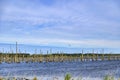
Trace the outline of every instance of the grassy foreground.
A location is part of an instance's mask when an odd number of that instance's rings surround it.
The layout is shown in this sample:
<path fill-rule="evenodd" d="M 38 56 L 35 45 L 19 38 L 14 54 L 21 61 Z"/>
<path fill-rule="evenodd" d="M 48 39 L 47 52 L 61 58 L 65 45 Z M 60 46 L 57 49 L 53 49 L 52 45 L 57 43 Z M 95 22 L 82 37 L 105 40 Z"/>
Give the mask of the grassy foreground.
<path fill-rule="evenodd" d="M 113 76 L 106 75 L 103 79 L 104 80 L 115 80 Z M 63 79 L 66 80 L 75 80 L 73 79 L 72 78 L 70 74 L 66 74 L 65 78 Z M 77 80 L 82 80 L 82 78 L 78 78 Z M 119 80 L 120 80 L 120 78 L 118 79 Z"/>
<path fill-rule="evenodd" d="M 0 80 L 40 80 L 36 77 L 35 77 L 32 79 L 20 78 L 19 79 L 15 78 L 15 77 L 11 79 L 7 78 L 1 78 L 0 76 Z M 87 79 L 82 79 L 82 77 L 76 79 L 72 78 L 73 77 L 69 74 L 66 74 L 64 78 L 64 80 L 85 80 Z M 101 80 L 120 80 L 120 78 L 116 79 L 112 76 L 108 75 L 107 75 Z M 52 80 L 61 80 L 58 78 L 54 79 Z M 48 78 L 47 80 L 49 80 Z"/>

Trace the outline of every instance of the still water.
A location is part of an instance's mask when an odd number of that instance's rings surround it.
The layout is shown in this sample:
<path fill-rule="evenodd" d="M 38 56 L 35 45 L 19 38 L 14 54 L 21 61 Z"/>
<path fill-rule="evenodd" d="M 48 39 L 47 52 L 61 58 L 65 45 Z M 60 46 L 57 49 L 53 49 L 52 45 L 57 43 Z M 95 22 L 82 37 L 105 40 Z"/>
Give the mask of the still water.
<path fill-rule="evenodd" d="M 77 77 L 88 78 L 88 77 L 92 79 L 97 78 L 101 79 L 106 75 L 110 75 L 115 77 L 116 78 L 120 78 L 120 61 L 116 61 L 118 60 L 114 61 L 97 61 L 75 62 L 53 62 L 45 63 L 47 62 L 39 63 L 14 63 L 10 64 L 4 63 L 0 64 L 0 76 L 4 77 L 7 76 L 14 76 L 31 77 L 35 77 L 33 76 L 39 77 L 43 77 L 43 78 L 47 77 L 51 78 L 49 77 L 64 77 L 67 73 L 71 74 L 73 78 Z M 44 78 L 43 80 L 45 80 Z"/>

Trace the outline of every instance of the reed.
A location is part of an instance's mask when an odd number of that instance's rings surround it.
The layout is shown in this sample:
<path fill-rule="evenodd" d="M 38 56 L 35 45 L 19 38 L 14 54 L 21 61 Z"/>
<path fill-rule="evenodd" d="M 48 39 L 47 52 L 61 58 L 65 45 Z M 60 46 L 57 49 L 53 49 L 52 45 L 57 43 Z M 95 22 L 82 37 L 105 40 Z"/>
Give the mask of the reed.
<path fill-rule="evenodd" d="M 37 77 L 34 77 L 33 80 L 38 80 Z"/>
<path fill-rule="evenodd" d="M 90 52 L 86 53 L 82 50 L 84 49 L 82 49 L 81 53 L 76 53 L 70 54 L 62 52 L 53 53 L 52 50 L 52 49 L 46 51 L 47 53 L 48 54 L 44 54 L 40 49 L 40 53 L 38 55 L 37 50 L 38 49 L 35 49 L 35 53 L 31 55 L 32 54 L 26 53 L 26 51 L 25 49 L 25 53 L 22 53 L 18 47 L 18 43 L 16 41 L 16 52 L 13 52 L 12 48 L 11 50 L 11 44 L 10 47 L 10 51 L 5 52 L 4 47 L 2 51 L 4 52 L 0 52 L 0 63 L 4 62 L 9 63 L 16 62 L 14 63 L 27 62 L 25 63 L 32 62 L 63 62 L 67 61 L 71 62 L 80 61 L 92 61 L 90 60 L 95 61 L 99 60 L 97 59 L 102 60 L 120 60 L 120 54 L 106 54 L 104 53 L 104 49 L 102 49 L 102 53 L 100 54 L 98 54 L 98 50 L 96 54 L 94 51 L 94 50 L 93 48 L 92 53 L 88 53 Z"/>
<path fill-rule="evenodd" d="M 32 54 L 32 55 L 28 53 L 16 53 L 18 54 L 14 53 L 0 53 L 0 63 L 4 62 L 9 63 L 14 63 L 12 62 L 17 63 L 24 62 L 28 63 L 29 62 L 67 62 L 65 61 L 69 62 L 82 61 L 82 62 L 86 61 L 90 61 L 93 60 L 91 61 L 103 60 L 101 61 L 108 60 L 120 60 L 120 54 L 97 54 L 93 53 L 95 54 L 90 53 L 88 54 L 89 53 L 84 54 L 86 53 L 82 54 L 83 53 L 75 54 L 76 53 L 72 54 L 63 53 L 65 54 L 61 53 L 62 54 L 52 54 L 54 53 L 50 54 Z"/>
<path fill-rule="evenodd" d="M 12 79 L 8 77 L 0 77 L 0 80 L 45 80 L 43 78 L 39 79 L 40 78 L 35 77 L 32 79 L 28 79 L 24 77 L 18 78 L 20 77 L 13 77 Z M 71 78 L 73 77 L 69 74 L 66 74 L 64 78 L 62 80 L 89 80 L 89 78 L 83 79 L 81 78 L 83 77 L 79 77 L 75 79 L 76 78 Z M 116 79 L 115 78 L 114 76 L 107 75 L 102 79 L 100 80 L 120 80 L 120 78 Z M 51 79 L 50 80 L 60 80 L 58 77 L 53 77 L 53 79 Z M 49 77 L 48 79 L 47 77 L 47 80 L 49 80 Z M 97 78 L 95 79 L 97 80 Z M 92 80 L 91 78 L 90 80 Z M 52 77 L 51 77 L 51 78 L 52 78 Z"/>
<path fill-rule="evenodd" d="M 104 80 L 114 80 L 114 77 L 109 75 L 106 75 L 104 78 Z"/>
<path fill-rule="evenodd" d="M 71 75 L 70 74 L 66 74 L 64 80 L 70 80 L 71 79 Z"/>

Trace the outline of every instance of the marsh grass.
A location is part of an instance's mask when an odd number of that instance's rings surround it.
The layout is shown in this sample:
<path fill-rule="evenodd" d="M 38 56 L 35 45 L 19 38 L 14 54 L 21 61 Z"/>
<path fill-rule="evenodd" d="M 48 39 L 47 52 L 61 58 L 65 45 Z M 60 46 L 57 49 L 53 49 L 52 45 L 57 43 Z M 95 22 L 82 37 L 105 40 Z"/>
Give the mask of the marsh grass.
<path fill-rule="evenodd" d="M 106 75 L 104 78 L 104 80 L 114 80 L 114 77 L 109 75 Z M 118 78 L 118 80 L 119 80 L 119 79 Z"/>
<path fill-rule="evenodd" d="M 34 77 L 33 80 L 38 80 L 37 77 Z"/>
<path fill-rule="evenodd" d="M 13 79 L 11 79 L 9 77 L 6 77 L 6 78 L 3 77 L 4 78 L 0 77 L 0 80 L 19 80 L 20 79 L 20 80 L 45 80 L 42 78 L 40 79 L 39 78 L 35 77 L 33 79 L 26 79 L 25 77 L 24 78 L 21 78 L 22 79 L 14 77 Z M 82 77 L 78 77 L 78 78 L 72 78 L 71 74 L 69 74 L 67 73 L 63 79 L 65 80 L 89 80 L 89 79 L 82 79 Z M 100 80 L 120 80 L 120 78 L 117 79 L 115 79 L 115 77 L 114 76 L 106 75 L 106 76 L 105 75 L 103 79 Z M 54 77 L 53 80 L 62 80 L 57 77 Z M 49 80 L 49 79 L 46 79 Z M 51 79 L 50 80 L 51 80 Z M 90 79 L 91 80 L 91 79 Z M 97 80 L 97 79 L 96 79 Z"/>
<path fill-rule="evenodd" d="M 70 80 L 71 79 L 71 75 L 70 74 L 66 74 L 64 80 Z"/>
<path fill-rule="evenodd" d="M 0 79 L 1 80 L 2 80 L 1 76 Z"/>
<path fill-rule="evenodd" d="M 120 78 L 118 79 L 119 80 L 120 80 Z"/>

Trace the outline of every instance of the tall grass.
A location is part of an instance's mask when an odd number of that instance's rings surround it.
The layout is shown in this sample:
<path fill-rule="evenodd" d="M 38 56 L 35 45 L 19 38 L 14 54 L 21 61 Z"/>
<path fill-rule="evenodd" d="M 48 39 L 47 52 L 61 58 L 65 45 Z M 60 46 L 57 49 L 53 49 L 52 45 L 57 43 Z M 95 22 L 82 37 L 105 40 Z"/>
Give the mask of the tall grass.
<path fill-rule="evenodd" d="M 34 77 L 33 80 L 37 80 L 37 77 Z"/>
<path fill-rule="evenodd" d="M 23 79 L 23 78 L 20 79 L 20 78 L 18 79 L 17 78 L 9 79 L 9 78 L 2 78 L 0 77 L 0 80 L 44 80 L 44 79 L 38 79 L 37 77 L 34 77 L 33 79 L 25 79 L 25 78 Z M 77 78 L 77 79 L 72 78 L 70 74 L 66 74 L 65 78 L 64 78 L 64 80 L 87 80 L 87 79 Z M 120 80 L 120 78 L 117 79 L 114 79 L 114 77 L 111 76 L 108 76 L 108 75 L 104 77 L 104 79 L 103 80 Z M 52 80 L 62 80 L 58 78 L 56 78 Z M 49 80 L 49 79 L 46 79 Z M 92 80 L 90 79 L 90 80 Z M 51 79 L 50 79 L 51 80 Z M 89 80 L 89 79 L 88 79 Z M 96 79 L 97 80 L 97 79 Z M 102 80 L 102 79 L 101 80 Z"/>
<path fill-rule="evenodd" d="M 104 78 L 104 80 L 114 80 L 114 77 L 109 75 L 106 75 Z"/>
<path fill-rule="evenodd" d="M 70 74 L 66 74 L 64 80 L 70 80 L 71 79 L 71 75 Z"/>

